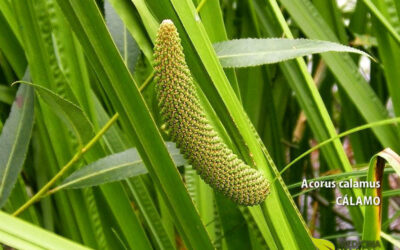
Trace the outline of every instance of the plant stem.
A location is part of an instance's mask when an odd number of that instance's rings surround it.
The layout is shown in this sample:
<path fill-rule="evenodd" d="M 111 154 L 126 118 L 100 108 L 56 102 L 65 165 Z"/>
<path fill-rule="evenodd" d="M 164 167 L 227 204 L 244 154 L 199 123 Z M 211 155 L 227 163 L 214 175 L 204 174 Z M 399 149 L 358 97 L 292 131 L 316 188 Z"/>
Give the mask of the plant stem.
<path fill-rule="evenodd" d="M 346 131 L 328 139 L 309 149 L 285 166 L 283 170 L 280 171 L 280 175 L 281 175 L 290 167 L 301 159 L 309 154 L 314 151 L 331 142 L 342 137 L 352 134 L 359 131 L 375 127 L 393 124 L 394 123 L 399 123 L 400 121 L 400 117 L 396 117 L 398 118 L 393 118 L 379 121 L 366 124 L 362 125 Z"/>
<path fill-rule="evenodd" d="M 142 92 L 144 91 L 144 90 L 149 84 L 154 76 L 155 71 L 153 70 L 150 74 L 146 79 L 142 85 L 140 87 L 139 89 L 141 93 Z"/>
<path fill-rule="evenodd" d="M 42 197 L 51 186 L 67 172 L 73 164 L 77 162 L 81 157 L 83 155 L 95 144 L 110 127 L 117 119 L 119 115 L 117 112 L 105 125 L 84 147 L 80 149 L 64 167 L 62 167 L 60 171 L 47 183 L 32 197 L 23 205 L 15 211 L 12 215 L 16 217 L 37 201 L 42 198 Z"/>
<path fill-rule="evenodd" d="M 202 0 L 198 5 L 196 9 L 196 12 L 199 13 L 202 7 L 203 7 L 207 0 Z"/>

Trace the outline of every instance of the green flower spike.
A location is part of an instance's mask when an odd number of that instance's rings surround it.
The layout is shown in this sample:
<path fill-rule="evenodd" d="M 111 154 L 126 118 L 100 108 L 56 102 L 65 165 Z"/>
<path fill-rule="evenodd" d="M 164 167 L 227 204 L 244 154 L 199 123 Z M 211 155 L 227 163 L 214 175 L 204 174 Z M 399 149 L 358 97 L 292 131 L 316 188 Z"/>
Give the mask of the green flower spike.
<path fill-rule="evenodd" d="M 248 166 L 231 151 L 218 135 L 207 119 L 196 92 L 190 72 L 186 63 L 177 29 L 171 20 L 164 20 L 161 24 L 158 32 L 154 50 L 156 91 L 161 115 L 172 140 L 176 142 L 181 151 L 205 182 L 235 202 L 241 205 L 251 206 L 261 203 L 269 193 L 269 184 L 262 173 Z"/>

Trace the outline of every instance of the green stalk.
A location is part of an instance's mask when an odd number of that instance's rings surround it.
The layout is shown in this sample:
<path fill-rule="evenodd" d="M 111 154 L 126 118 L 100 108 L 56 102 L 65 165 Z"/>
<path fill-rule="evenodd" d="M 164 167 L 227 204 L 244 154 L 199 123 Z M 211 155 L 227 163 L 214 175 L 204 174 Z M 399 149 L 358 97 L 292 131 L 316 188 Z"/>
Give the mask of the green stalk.
<path fill-rule="evenodd" d="M 93 139 L 88 142 L 82 149 L 77 152 L 67 164 L 63 167 L 61 169 L 58 173 L 29 200 L 12 214 L 13 216 L 17 216 L 28 208 L 34 203 L 42 198 L 42 197 L 54 184 L 58 180 L 69 170 L 71 166 L 75 163 L 94 145 L 110 127 L 117 119 L 119 115 L 116 113 L 107 123 L 96 135 Z"/>
<path fill-rule="evenodd" d="M 354 133 L 370 128 L 387 125 L 400 122 L 400 117 L 396 117 L 398 118 L 388 119 L 381 121 L 371 123 L 359 126 L 341 133 L 336 136 L 324 141 L 313 147 L 308 150 L 302 154 L 292 161 L 287 165 L 285 167 L 280 173 L 281 175 L 288 169 L 297 162 L 301 159 L 309 154 L 314 151 L 335 140 Z"/>

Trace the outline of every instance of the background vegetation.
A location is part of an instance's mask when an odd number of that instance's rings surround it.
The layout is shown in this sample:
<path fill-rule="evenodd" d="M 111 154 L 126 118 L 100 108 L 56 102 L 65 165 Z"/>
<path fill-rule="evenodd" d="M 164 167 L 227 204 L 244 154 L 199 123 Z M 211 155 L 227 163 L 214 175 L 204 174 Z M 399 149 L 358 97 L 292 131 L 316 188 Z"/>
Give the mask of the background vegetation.
<path fill-rule="evenodd" d="M 315 245 L 329 244 L 312 238 L 328 239 L 338 246 L 345 239 L 360 239 L 378 241 L 387 249 L 400 247 L 399 172 L 400 133 L 397 124 L 400 113 L 400 2 L 395 0 L 322 1 L 302 0 L 156 0 L 0 0 L 0 209 L 0 249 L 9 246 L 21 249 L 186 249 L 313 249 Z M 164 19 L 171 19 L 178 28 L 188 63 L 207 114 L 223 139 L 244 161 L 262 171 L 271 184 L 271 193 L 262 205 L 251 207 L 237 206 L 207 186 L 184 160 L 162 129 L 154 93 L 153 45 L 159 24 Z M 383 180 L 381 189 L 300 189 L 302 178 L 324 180 Z M 232 38 L 304 38 L 334 42 L 329 44 L 315 41 L 300 49 L 301 40 L 285 48 L 282 40 L 276 40 L 269 46 L 256 45 L 254 39 L 232 47 L 224 57 L 220 49 L 228 48 L 226 44 L 212 45 Z M 365 194 L 382 195 L 382 206 L 336 206 L 336 196 L 361 197 Z M 327 51 L 356 51 L 337 43 L 351 46 L 368 53 L 317 53 Z M 253 54 L 232 59 L 247 48 L 254 48 Z"/>

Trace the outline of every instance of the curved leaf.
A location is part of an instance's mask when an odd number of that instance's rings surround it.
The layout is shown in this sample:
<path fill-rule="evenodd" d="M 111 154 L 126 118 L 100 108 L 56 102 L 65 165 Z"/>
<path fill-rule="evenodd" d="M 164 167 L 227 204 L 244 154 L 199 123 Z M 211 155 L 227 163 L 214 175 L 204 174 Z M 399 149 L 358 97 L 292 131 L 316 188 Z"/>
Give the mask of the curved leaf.
<path fill-rule="evenodd" d="M 66 188 L 81 188 L 100 185 L 106 183 L 117 181 L 144 174 L 148 172 L 135 147 L 122 152 L 110 155 L 77 170 L 64 180 L 61 185 L 56 188 L 58 190 Z M 167 142 L 167 148 L 177 166 L 185 164 L 185 161 L 177 148 L 176 148 L 174 143 Z"/>
<path fill-rule="evenodd" d="M 174 218 L 175 225 L 187 248 L 213 249 L 210 239 L 194 205 L 174 164 L 165 146 L 163 139 L 147 106 L 135 82 L 123 61 L 112 40 L 94 0 L 87 1 L 57 0 L 65 16 L 79 40 L 84 50 L 85 54 L 100 82 L 97 85 L 105 90 L 108 98 L 115 109 L 121 116 L 120 122 L 126 133 L 126 139 L 135 144 L 149 172 L 150 176 L 167 205 L 170 216 Z"/>
<path fill-rule="evenodd" d="M 36 91 L 46 104 L 48 104 L 52 111 L 59 116 L 74 133 L 77 137 L 81 145 L 83 145 L 90 141 L 94 136 L 94 130 L 92 124 L 86 115 L 81 108 L 72 102 L 62 97 L 48 88 L 39 85 L 24 81 L 17 81 L 17 82 L 29 85 L 35 88 Z"/>
<path fill-rule="evenodd" d="M 277 63 L 283 61 L 316 53 L 333 52 L 347 52 L 356 53 L 369 56 L 367 53 L 354 48 L 327 41 L 304 39 L 285 39 L 281 38 L 253 39 L 249 38 L 247 39 L 241 39 L 226 41 L 214 44 L 214 48 L 223 67 L 244 67 L 255 66 L 265 64 Z"/>
<path fill-rule="evenodd" d="M 11 109 L 9 117 L 5 123 L 0 138 L 0 208 L 4 205 L 13 187 L 22 168 L 27 152 L 33 126 L 34 108 L 34 100 L 33 89 L 29 86 L 21 85 L 16 95 L 16 97 Z"/>
<path fill-rule="evenodd" d="M 37 226 L 31 224 L 0 211 L 0 221 L 3 223 L 0 223 L 0 242 L 4 243 L 12 247 L 19 249 L 78 249 L 76 250 L 85 249 L 90 249 L 74 242 L 47 231 Z"/>
<path fill-rule="evenodd" d="M 386 149 L 374 155 L 370 162 L 367 179 L 367 181 L 372 182 L 381 182 L 380 188 L 372 188 L 366 189 L 365 196 L 376 197 L 380 197 L 381 203 L 377 205 L 366 206 L 365 211 L 365 215 L 363 232 L 362 239 L 367 240 L 375 241 L 380 240 L 381 231 L 382 203 L 382 181 L 383 173 L 386 162 L 391 165 L 398 175 L 400 175 L 400 156 L 393 151 L 389 148 Z"/>

